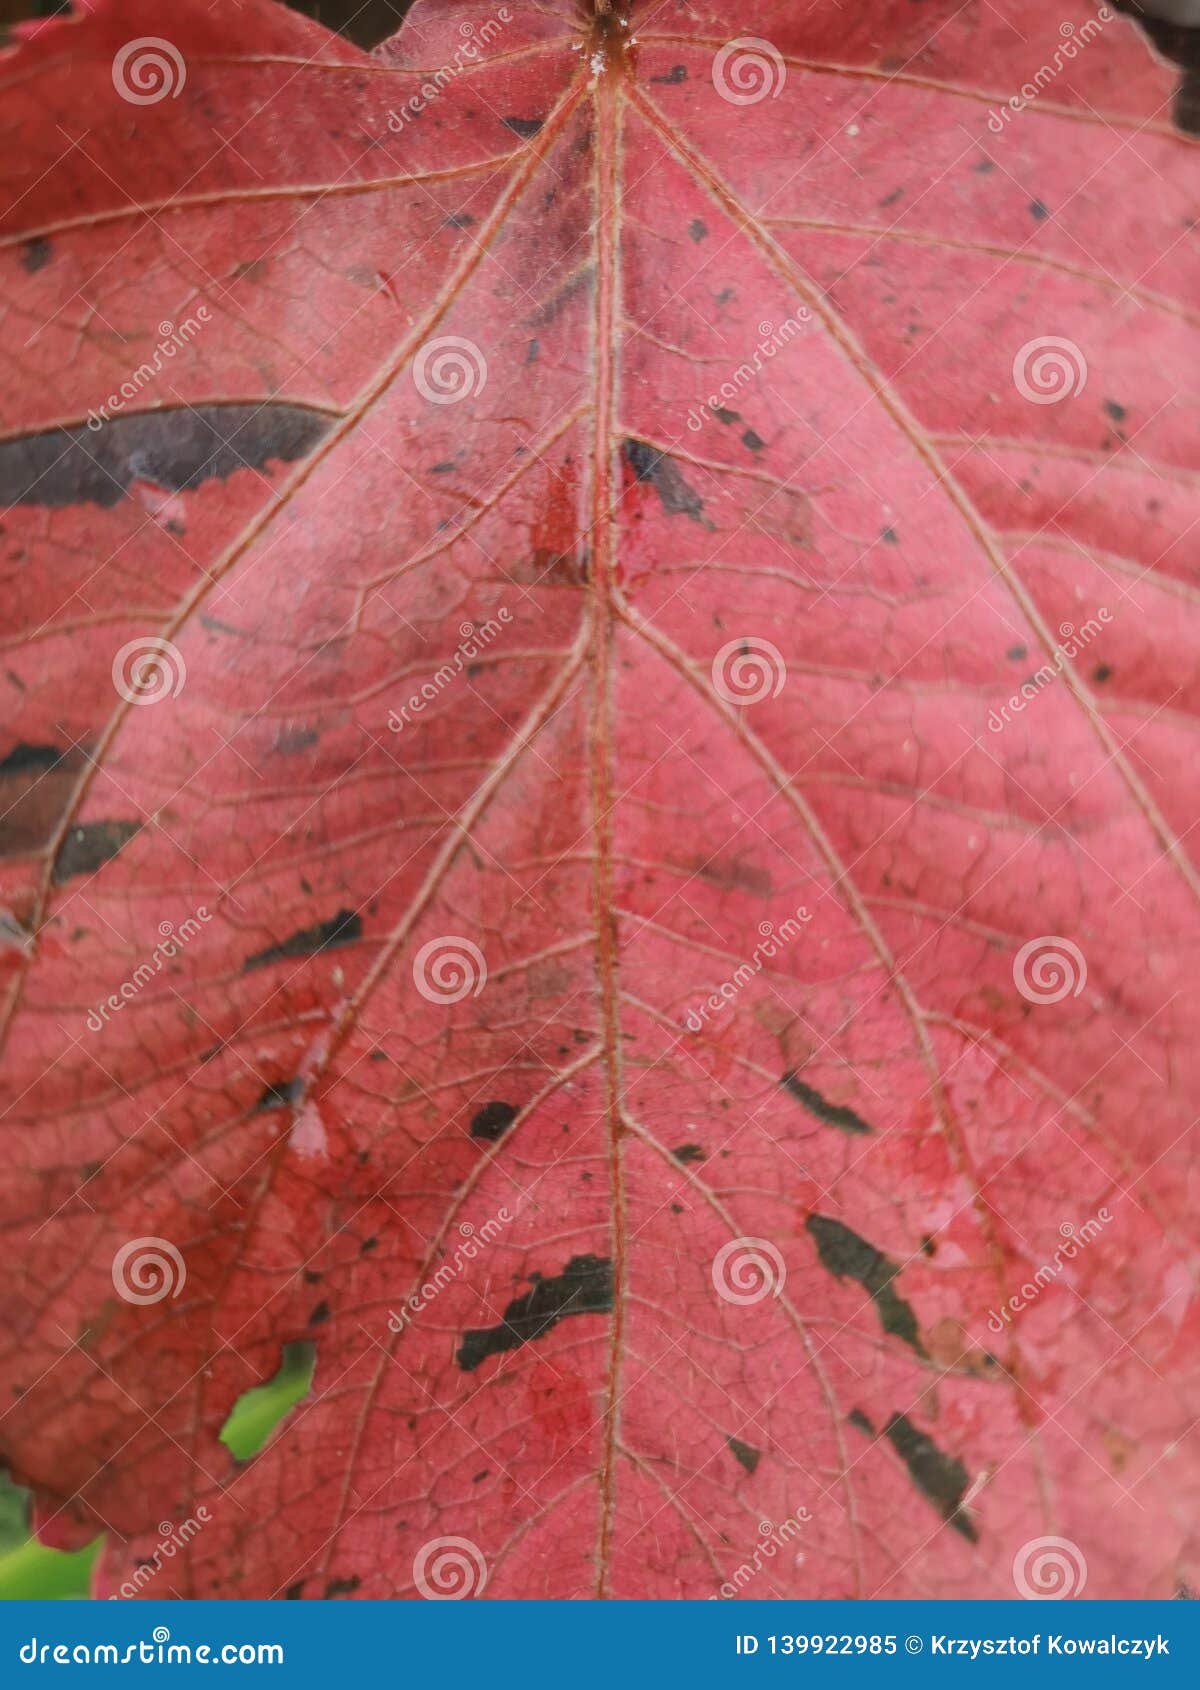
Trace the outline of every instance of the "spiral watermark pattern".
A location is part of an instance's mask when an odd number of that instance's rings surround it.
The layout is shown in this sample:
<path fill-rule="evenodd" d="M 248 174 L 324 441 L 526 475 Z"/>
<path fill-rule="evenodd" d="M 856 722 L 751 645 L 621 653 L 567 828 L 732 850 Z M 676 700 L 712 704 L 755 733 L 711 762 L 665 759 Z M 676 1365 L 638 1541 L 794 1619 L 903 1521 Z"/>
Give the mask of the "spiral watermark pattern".
<path fill-rule="evenodd" d="M 726 1244 L 717 1252 L 712 1265 L 712 1282 L 719 1296 L 725 1301 L 739 1305 L 752 1305 L 769 1295 L 780 1296 L 786 1279 L 786 1265 L 779 1250 L 768 1240 L 751 1237 L 741 1237 Z"/>
<path fill-rule="evenodd" d="M 1081 994 L 1087 982 L 1087 964 L 1082 952 L 1072 941 L 1059 935 L 1044 935 L 1030 940 L 1020 948 L 1013 962 L 1013 978 L 1018 991 L 1029 1002 L 1039 1004 L 1053 1004 Z"/>
<path fill-rule="evenodd" d="M 1015 386 L 1023 398 L 1040 405 L 1054 404 L 1082 393 L 1087 383 L 1088 367 L 1084 353 L 1075 342 L 1059 337 L 1041 337 L 1025 343 L 1015 355 L 1012 370 Z"/>
<path fill-rule="evenodd" d="M 726 43 L 715 55 L 712 68 L 712 81 L 716 92 L 729 103 L 741 106 L 756 104 L 767 98 L 778 98 L 786 82 L 787 68 L 783 57 L 771 42 L 757 37 L 740 37 Z"/>
<path fill-rule="evenodd" d="M 155 37 L 143 37 L 129 42 L 115 55 L 112 65 L 112 79 L 115 90 L 122 99 L 136 105 L 155 105 L 168 97 L 177 98 L 186 82 L 186 65 L 182 54 L 170 41 Z"/>
<path fill-rule="evenodd" d="M 125 702 L 139 706 L 156 704 L 169 697 L 178 697 L 186 681 L 186 663 L 180 650 L 169 641 L 153 637 L 142 637 L 128 642 L 117 652 L 112 665 L 112 680 L 116 691 Z"/>
<path fill-rule="evenodd" d="M 727 643 L 717 654 L 713 661 L 711 674 L 713 686 L 719 697 L 727 703 L 742 706 L 757 704 L 767 698 L 778 696 L 786 681 L 786 666 L 783 656 L 773 644 L 761 638 L 744 637 Z"/>
<path fill-rule="evenodd" d="M 425 1600 L 460 1600 L 481 1595 L 487 1583 L 487 1565 L 482 1551 L 470 1539 L 454 1536 L 435 1538 L 423 1545 L 413 1560 L 413 1578 L 418 1591 Z"/>
<path fill-rule="evenodd" d="M 445 336 L 425 343 L 418 351 L 414 360 L 413 377 L 418 391 L 427 401 L 437 404 L 453 404 L 481 393 L 486 385 L 488 370 L 486 358 L 480 347 L 471 340 L 456 336 Z"/>
<path fill-rule="evenodd" d="M 173 1243 L 160 1237 L 141 1237 L 126 1243 L 115 1254 L 112 1265 L 112 1280 L 118 1295 L 126 1302 L 137 1305 L 150 1305 L 179 1295 L 186 1281 L 186 1269 L 181 1253 Z"/>
<path fill-rule="evenodd" d="M 1087 1563 L 1082 1551 L 1070 1540 L 1053 1535 L 1028 1541 L 1018 1550 L 1013 1563 L 1013 1578 L 1015 1587 L 1021 1597 L 1030 1600 L 1059 1600 L 1081 1596 L 1087 1580 Z"/>
<path fill-rule="evenodd" d="M 478 997 L 486 984 L 488 971 L 483 953 L 473 941 L 457 934 L 436 937 L 423 945 L 413 961 L 413 978 L 418 990 L 428 1001 L 446 1004 L 457 1003 L 469 995 Z"/>

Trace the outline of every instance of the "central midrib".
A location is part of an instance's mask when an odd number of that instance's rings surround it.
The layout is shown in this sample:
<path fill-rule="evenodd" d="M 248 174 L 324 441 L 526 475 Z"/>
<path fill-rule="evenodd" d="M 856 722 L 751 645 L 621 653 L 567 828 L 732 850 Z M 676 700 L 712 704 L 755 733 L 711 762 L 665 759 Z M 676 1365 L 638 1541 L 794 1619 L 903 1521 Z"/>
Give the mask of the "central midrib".
<path fill-rule="evenodd" d="M 611 1206 L 613 1306 L 609 1337 L 609 1362 L 600 1474 L 600 1515 L 596 1551 L 595 1596 L 610 1596 L 612 1539 L 616 1513 L 616 1471 L 626 1269 L 624 1173 L 622 1163 L 622 1086 L 612 872 L 613 842 L 612 648 L 614 621 L 612 602 L 617 534 L 615 506 L 618 487 L 614 461 L 616 390 L 615 344 L 619 317 L 618 229 L 619 217 L 620 76 L 611 66 L 600 75 L 595 90 L 594 234 L 596 279 L 593 349 L 595 393 L 590 513 L 592 636 L 591 652 L 590 781 L 594 841 L 593 912 L 603 1040 Z"/>

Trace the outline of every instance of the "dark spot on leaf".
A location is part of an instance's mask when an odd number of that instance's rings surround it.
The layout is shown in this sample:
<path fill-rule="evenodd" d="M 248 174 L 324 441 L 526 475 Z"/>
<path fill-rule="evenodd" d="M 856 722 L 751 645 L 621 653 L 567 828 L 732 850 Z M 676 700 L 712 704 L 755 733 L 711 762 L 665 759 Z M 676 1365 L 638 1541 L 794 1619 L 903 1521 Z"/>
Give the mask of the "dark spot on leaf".
<path fill-rule="evenodd" d="M 884 528 L 881 535 L 882 540 L 886 543 L 894 545 L 899 543 L 899 538 L 895 529 L 889 526 Z"/>
<path fill-rule="evenodd" d="M 506 1102 L 494 1101 L 488 1103 L 473 1116 L 469 1130 L 471 1137 L 491 1141 L 498 1140 L 517 1117 L 518 1111 L 516 1107 Z"/>
<path fill-rule="evenodd" d="M 55 863 L 53 877 L 55 884 L 61 884 L 78 875 L 91 873 L 116 856 L 125 844 L 141 830 L 141 822 L 94 822 L 70 830 L 63 841 Z"/>
<path fill-rule="evenodd" d="M 303 1081 L 295 1077 L 285 1082 L 273 1083 L 265 1088 L 254 1107 L 255 1114 L 293 1105 L 300 1101 L 303 1095 Z"/>
<path fill-rule="evenodd" d="M 742 436 L 742 442 L 749 450 L 757 452 L 764 449 L 765 443 L 761 437 L 752 429 L 747 429 Z"/>
<path fill-rule="evenodd" d="M 53 248 L 50 241 L 45 237 L 34 237 L 23 244 L 21 259 L 22 267 L 27 273 L 34 274 L 41 270 L 50 260 Z"/>
<path fill-rule="evenodd" d="M 322 1301 L 313 1308 L 308 1320 L 308 1325 L 314 1326 L 326 1323 L 330 1317 L 330 1309 L 327 1302 Z"/>
<path fill-rule="evenodd" d="M 375 1249 L 378 1245 L 378 1238 L 373 1235 L 363 1241 L 360 1246 L 360 1253 L 366 1253 Z"/>
<path fill-rule="evenodd" d="M 288 1586 L 285 1592 L 285 1599 L 301 1599 L 305 1581 L 302 1580 Z"/>
<path fill-rule="evenodd" d="M 701 1162 L 705 1161 L 705 1153 L 699 1145 L 694 1143 L 686 1143 L 670 1151 L 673 1157 L 682 1164 Z"/>
<path fill-rule="evenodd" d="M 907 1343 L 923 1358 L 926 1354 L 912 1307 L 894 1290 L 894 1282 L 901 1268 L 859 1235 L 835 1219 L 815 1214 L 807 1219 L 806 1227 L 816 1246 L 823 1266 L 839 1279 L 850 1278 L 862 1285 L 874 1302 L 883 1330 Z"/>
<path fill-rule="evenodd" d="M 0 761 L 0 777 L 14 773 L 40 772 L 56 767 L 64 755 L 56 747 L 48 745 L 34 745 L 21 742 L 16 745 L 11 752 Z"/>
<path fill-rule="evenodd" d="M 1022 645 L 1015 645 L 1006 651 L 1006 656 L 1009 660 L 1018 662 L 1023 661 L 1028 657 L 1028 650 L 1026 646 Z"/>
<path fill-rule="evenodd" d="M 362 938 L 362 925 L 360 917 L 354 911 L 342 909 L 330 920 L 299 931 L 279 944 L 271 946 L 250 956 L 243 965 L 243 972 L 270 965 L 278 961 L 315 954 L 323 950 L 351 944 Z"/>
<path fill-rule="evenodd" d="M 698 243 L 707 238 L 709 230 L 703 220 L 697 217 L 692 220 L 689 226 L 689 234 L 691 239 Z"/>
<path fill-rule="evenodd" d="M 117 504 L 135 480 L 144 480 L 174 492 L 188 491 L 213 478 L 225 479 L 240 469 L 263 469 L 272 460 L 292 462 L 305 456 L 330 427 L 330 416 L 306 407 L 281 403 L 228 404 L 173 408 L 107 418 L 94 429 L 86 424 L 28 435 L 0 444 L 0 504 L 56 508 L 91 502 L 108 508 Z"/>
<path fill-rule="evenodd" d="M 730 409 L 723 407 L 716 407 L 713 414 L 724 424 L 731 425 L 741 420 L 740 414 Z"/>
<path fill-rule="evenodd" d="M 1099 664 L 1093 672 L 1093 680 L 1097 683 L 1102 684 L 1110 679 L 1113 673 L 1112 669 L 1109 665 L 1103 664 Z"/>
<path fill-rule="evenodd" d="M 530 138 L 538 134 L 544 125 L 544 119 L 538 118 L 533 119 L 516 116 L 505 116 L 502 121 L 508 129 L 521 138 Z"/>
<path fill-rule="evenodd" d="M 327 1600 L 351 1594 L 360 1587 L 361 1581 L 358 1576 L 351 1576 L 344 1578 L 331 1580 L 325 1587 L 324 1596 Z"/>
<path fill-rule="evenodd" d="M 701 519 L 704 501 L 687 483 L 677 465 L 664 453 L 644 441 L 628 438 L 623 442 L 623 451 L 637 481 L 651 484 L 657 492 L 664 509 L 671 515 L 684 514 L 695 520 Z"/>
<path fill-rule="evenodd" d="M 678 85 L 684 83 L 687 79 L 687 71 L 684 65 L 675 65 L 665 74 L 653 77 L 649 80 L 654 84 L 667 85 Z"/>
<path fill-rule="evenodd" d="M 1034 219 L 1038 221 L 1045 220 L 1049 215 L 1048 209 L 1042 201 L 1035 199 L 1029 203 L 1029 210 Z"/>
<path fill-rule="evenodd" d="M 937 1248 L 935 1241 L 931 1235 L 923 1235 L 921 1241 L 921 1248 L 924 1255 L 931 1258 L 935 1256 Z"/>
<path fill-rule="evenodd" d="M 973 1544 L 979 1534 L 971 1520 L 960 1506 L 968 1485 L 968 1473 L 961 1462 L 942 1453 L 928 1436 L 922 1432 L 903 1414 L 893 1414 L 882 1430 L 907 1467 L 915 1484 L 936 1506 L 944 1519 Z"/>
<path fill-rule="evenodd" d="M 875 1435 L 873 1424 L 861 1409 L 856 1408 L 851 1410 L 847 1417 L 848 1422 L 863 1432 L 872 1439 Z"/>
<path fill-rule="evenodd" d="M 818 1119 L 843 1131 L 856 1134 L 868 1134 L 874 1130 L 857 1113 L 848 1107 L 829 1103 L 814 1089 L 799 1079 L 794 1070 L 782 1075 L 780 1084 Z"/>
<path fill-rule="evenodd" d="M 1115 401 L 1105 400 L 1103 406 L 1104 410 L 1115 422 L 1123 422 L 1128 415 L 1126 407 Z"/>
<path fill-rule="evenodd" d="M 500 1354 L 542 1337 L 561 1320 L 574 1315 L 611 1312 L 613 1303 L 611 1260 L 588 1255 L 571 1258 L 559 1276 L 545 1279 L 534 1273 L 532 1290 L 508 1303 L 501 1323 L 493 1328 L 467 1331 L 455 1358 L 463 1371 L 474 1371 L 489 1355 Z"/>
<path fill-rule="evenodd" d="M 761 1459 L 761 1452 L 733 1436 L 729 1436 L 726 1441 L 731 1452 L 748 1474 L 753 1475 Z"/>

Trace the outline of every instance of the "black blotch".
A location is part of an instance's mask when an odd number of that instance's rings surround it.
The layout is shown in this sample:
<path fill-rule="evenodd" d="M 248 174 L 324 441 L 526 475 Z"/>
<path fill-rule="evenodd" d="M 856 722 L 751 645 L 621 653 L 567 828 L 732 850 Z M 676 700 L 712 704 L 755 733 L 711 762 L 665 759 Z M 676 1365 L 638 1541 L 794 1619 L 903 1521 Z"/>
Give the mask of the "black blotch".
<path fill-rule="evenodd" d="M 692 220 L 689 226 L 689 234 L 691 239 L 698 243 L 707 238 L 709 231 L 703 220 L 697 217 Z"/>
<path fill-rule="evenodd" d="M 532 1290 L 508 1303 L 501 1323 L 494 1328 L 467 1330 L 455 1357 L 462 1371 L 473 1371 L 489 1356 L 506 1352 L 542 1337 L 561 1320 L 576 1315 L 611 1312 L 613 1304 L 611 1260 L 588 1255 L 571 1258 L 559 1276 L 548 1279 L 532 1274 Z"/>
<path fill-rule="evenodd" d="M 991 174 L 996 168 L 995 162 L 989 158 L 985 158 L 976 164 L 973 168 L 976 174 Z"/>
<path fill-rule="evenodd" d="M 521 138 L 530 138 L 538 134 L 544 125 L 544 119 L 530 119 L 517 116 L 507 116 L 501 119 L 508 129 Z"/>
<path fill-rule="evenodd" d="M 1125 421 L 1128 413 L 1126 407 L 1115 401 L 1105 400 L 1103 404 L 1104 411 L 1115 421 L 1120 422 Z"/>
<path fill-rule="evenodd" d="M 304 1088 L 302 1079 L 295 1077 L 288 1081 L 270 1084 L 265 1088 L 254 1107 L 253 1113 L 257 1114 L 283 1107 L 292 1106 L 301 1100 Z"/>
<path fill-rule="evenodd" d="M 668 73 L 650 78 L 651 84 L 668 85 L 678 85 L 684 83 L 687 79 L 687 71 L 684 65 L 674 65 Z"/>
<path fill-rule="evenodd" d="M 894 1414 L 884 1425 L 883 1432 L 906 1465 L 915 1484 L 936 1506 L 944 1519 L 972 1543 L 977 1541 L 978 1533 L 971 1519 L 960 1506 L 968 1485 L 968 1473 L 961 1462 L 942 1453 L 928 1436 L 922 1432 L 903 1414 Z"/>
<path fill-rule="evenodd" d="M 921 1244 L 922 1253 L 927 1257 L 931 1258 L 935 1256 L 937 1248 L 935 1241 L 931 1235 L 922 1235 Z"/>
<path fill-rule="evenodd" d="M 747 429 L 742 436 L 742 442 L 749 450 L 757 452 L 764 449 L 765 443 L 761 437 L 752 429 Z"/>
<path fill-rule="evenodd" d="M 896 203 L 903 197 L 905 190 L 901 187 L 894 190 L 887 195 L 879 202 L 880 208 L 884 209 L 889 208 Z"/>
<path fill-rule="evenodd" d="M 57 766 L 64 755 L 57 747 L 46 745 L 35 745 L 20 741 L 0 762 L 0 777 L 14 773 L 44 772 Z"/>
<path fill-rule="evenodd" d="M 1012 661 L 1024 661 L 1028 655 L 1027 647 L 1023 645 L 1015 645 L 1006 651 L 1006 657 Z"/>
<path fill-rule="evenodd" d="M 786 1090 L 820 1120 L 843 1131 L 856 1134 L 869 1134 L 874 1130 L 855 1111 L 845 1106 L 831 1104 L 814 1089 L 799 1079 L 794 1070 L 782 1075 L 780 1083 Z"/>
<path fill-rule="evenodd" d="M 731 1452 L 748 1474 L 753 1475 L 761 1459 L 761 1452 L 733 1436 L 729 1436 L 726 1440 Z"/>
<path fill-rule="evenodd" d="M 308 1326 L 317 1326 L 326 1323 L 330 1317 L 330 1309 L 327 1302 L 322 1301 L 315 1306 L 310 1315 L 308 1321 Z"/>
<path fill-rule="evenodd" d="M 690 1163 L 701 1162 L 705 1161 L 705 1153 L 699 1145 L 694 1143 L 686 1143 L 670 1151 L 672 1155 L 678 1162 L 685 1165 Z"/>
<path fill-rule="evenodd" d="M 447 225 L 459 229 L 465 229 L 474 226 L 476 220 L 470 213 L 458 213 L 450 215 L 446 220 Z"/>
<path fill-rule="evenodd" d="M 22 266 L 27 273 L 34 274 L 41 270 L 50 260 L 53 248 L 50 241 L 45 237 L 34 237 L 23 244 L 21 260 Z"/>
<path fill-rule="evenodd" d="M 484 1469 L 473 1476 L 472 1483 L 478 1484 L 488 1477 L 488 1470 Z"/>
<path fill-rule="evenodd" d="M 670 1209 L 673 1214 L 678 1215 L 683 1213 L 684 1209 L 682 1205 L 676 1202 L 672 1202 L 670 1205 Z"/>
<path fill-rule="evenodd" d="M 859 1235 L 835 1219 L 815 1214 L 807 1219 L 806 1227 L 816 1246 L 823 1266 L 839 1279 L 850 1278 L 859 1283 L 871 1296 L 885 1332 L 898 1337 L 923 1357 L 927 1355 L 919 1336 L 918 1323 L 911 1307 L 894 1289 L 894 1282 L 901 1268 Z"/>
<path fill-rule="evenodd" d="M 861 1409 L 855 1407 L 847 1416 L 847 1421 L 872 1439 L 875 1435 L 873 1424 Z"/>
<path fill-rule="evenodd" d="M 1048 209 L 1044 203 L 1036 199 L 1030 202 L 1029 207 L 1030 214 L 1037 221 L 1045 220 L 1049 215 Z"/>
<path fill-rule="evenodd" d="M 285 1593 L 285 1599 L 292 1600 L 301 1598 L 304 1586 L 304 1581 L 302 1580 L 287 1587 Z"/>
<path fill-rule="evenodd" d="M 474 1115 L 471 1121 L 469 1131 L 471 1137 L 491 1141 L 498 1140 L 517 1117 L 518 1111 L 516 1107 L 508 1103 L 500 1101 L 491 1101 Z"/>
<path fill-rule="evenodd" d="M 1111 678 L 1113 671 L 1109 665 L 1103 664 L 1099 664 L 1093 672 L 1093 680 L 1097 683 L 1102 684 Z"/>
<path fill-rule="evenodd" d="M 281 731 L 276 738 L 273 749 L 281 755 L 293 755 L 303 751 L 319 741 L 318 731 L 306 728 L 289 728 Z"/>
<path fill-rule="evenodd" d="M 91 502 L 107 508 L 116 505 L 136 479 L 146 480 L 174 492 L 188 491 L 213 478 L 225 479 L 242 468 L 262 469 L 272 460 L 292 462 L 304 457 L 328 430 L 332 418 L 307 407 L 280 403 L 185 407 L 108 418 L 93 430 L 87 424 L 28 435 L 0 444 L 0 504 L 57 508 Z"/>
<path fill-rule="evenodd" d="M 714 409 L 714 414 L 718 420 L 727 425 L 731 425 L 741 420 L 740 414 L 730 409 L 723 407 L 718 407 Z"/>
<path fill-rule="evenodd" d="M 884 528 L 881 535 L 882 540 L 886 543 L 894 545 L 899 544 L 899 538 L 895 529 L 889 526 Z"/>
<path fill-rule="evenodd" d="M 361 1242 L 360 1249 L 360 1253 L 366 1253 L 374 1249 L 378 1246 L 378 1238 L 373 1235 Z"/>
<path fill-rule="evenodd" d="M 94 822 L 71 829 L 62 844 L 54 865 L 53 878 L 55 884 L 61 884 L 78 875 L 91 873 L 116 856 L 125 844 L 141 830 L 141 822 Z"/>
<path fill-rule="evenodd" d="M 1171 119 L 1183 133 L 1200 134 L 1200 29 L 1147 16 L 1135 0 L 1115 0 L 1117 10 L 1131 17 L 1147 35 L 1157 50 L 1184 71 L 1175 98 Z"/>
<path fill-rule="evenodd" d="M 703 509 L 703 500 L 688 484 L 679 469 L 668 456 L 646 442 L 628 437 L 623 443 L 623 452 L 638 482 L 649 482 L 656 490 L 664 508 L 670 515 L 683 514 L 695 520 L 701 519 Z"/>
<path fill-rule="evenodd" d="M 361 1580 L 357 1575 L 344 1578 L 332 1580 L 326 1585 L 324 1593 L 325 1600 L 351 1594 L 361 1586 Z"/>
<path fill-rule="evenodd" d="M 330 920 L 299 931 L 281 943 L 269 947 L 249 957 L 243 964 L 243 972 L 270 965 L 278 961 L 315 954 L 323 950 L 342 946 L 358 941 L 362 936 L 361 918 L 353 911 L 342 909 Z"/>

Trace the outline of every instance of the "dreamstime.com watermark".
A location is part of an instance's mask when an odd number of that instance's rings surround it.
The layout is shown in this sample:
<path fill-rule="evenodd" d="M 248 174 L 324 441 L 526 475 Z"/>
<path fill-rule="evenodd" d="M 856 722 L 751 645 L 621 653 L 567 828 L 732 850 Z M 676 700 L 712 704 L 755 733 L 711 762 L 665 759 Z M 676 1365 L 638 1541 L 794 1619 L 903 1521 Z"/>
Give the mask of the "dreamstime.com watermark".
<path fill-rule="evenodd" d="M 760 1523 L 759 1531 L 763 1541 L 756 1547 L 750 1560 L 741 1564 L 710 1600 L 733 1599 L 764 1570 L 765 1566 L 796 1537 L 800 1535 L 802 1524 L 812 1523 L 812 1514 L 803 1506 L 777 1526 L 767 1519 Z M 802 1562 L 805 1556 L 798 1552 L 793 1558 L 794 1563 Z"/>
<path fill-rule="evenodd" d="M 1061 623 L 1059 630 L 1060 641 L 1053 649 L 1048 660 L 998 709 L 992 708 L 987 719 L 988 730 L 993 733 L 1000 733 L 1013 717 L 1019 714 L 1064 672 L 1067 663 L 1078 657 L 1112 620 L 1112 612 L 1106 607 L 1101 607 L 1096 615 L 1078 627 L 1069 622 Z"/>
<path fill-rule="evenodd" d="M 755 1305 L 769 1295 L 776 1297 L 781 1295 L 787 1276 L 786 1264 L 779 1249 L 769 1240 L 756 1237 L 743 1236 L 730 1241 L 720 1248 L 713 1260 L 711 1274 L 714 1289 L 723 1301 L 740 1306 Z"/>
<path fill-rule="evenodd" d="M 197 1507 L 195 1518 L 190 1517 L 177 1527 L 170 1521 L 159 1524 L 159 1541 L 148 1558 L 140 1559 L 132 1577 L 110 1596 L 109 1600 L 133 1600 L 159 1572 L 165 1562 L 170 1560 L 196 1536 L 205 1524 L 209 1523 L 212 1517 L 206 1506 L 202 1504 Z"/>
<path fill-rule="evenodd" d="M 495 615 L 481 624 L 465 621 L 459 627 L 460 642 L 449 660 L 442 664 L 398 710 L 390 711 L 387 720 L 389 728 L 398 734 L 439 697 L 446 687 L 456 680 L 472 662 L 477 660 L 491 643 L 512 620 L 512 611 L 502 606 Z"/>
<path fill-rule="evenodd" d="M 1000 108 L 992 108 L 988 118 L 988 127 L 995 134 L 1001 134 L 1009 120 L 1039 98 L 1046 88 L 1062 71 L 1117 15 L 1105 5 L 1100 5 L 1096 15 L 1079 27 L 1068 21 L 1059 24 L 1059 33 L 1062 38 L 1049 63 L 1042 65 L 1030 80 Z"/>
<path fill-rule="evenodd" d="M 21 1664 L 56 1665 L 74 1664 L 91 1665 L 143 1664 L 162 1666 L 200 1664 L 243 1665 L 283 1665 L 285 1648 L 279 1643 L 174 1644 L 170 1642 L 170 1630 L 162 1625 L 154 1627 L 150 1639 L 126 1644 L 110 1643 L 38 1643 L 36 1636 L 18 1650 Z"/>
<path fill-rule="evenodd" d="M 186 82 L 186 64 L 182 53 L 167 39 L 156 37 L 142 37 L 130 41 L 120 48 L 112 62 L 111 72 L 114 89 L 123 100 L 132 105 L 154 105 L 169 97 L 178 98 Z"/>
<path fill-rule="evenodd" d="M 140 395 L 162 372 L 164 368 L 211 320 L 212 315 L 207 306 L 201 303 L 193 316 L 189 316 L 177 325 L 166 319 L 159 324 L 159 339 L 150 358 L 139 365 L 125 381 L 100 406 L 89 410 L 87 424 L 90 431 L 96 432 L 115 414 Z"/>
<path fill-rule="evenodd" d="M 112 1263 L 111 1274 L 114 1289 L 123 1301 L 138 1306 L 146 1306 L 179 1296 L 186 1281 L 186 1268 L 181 1252 L 172 1242 L 164 1238 L 147 1236 L 131 1240 L 117 1250 Z"/>
<path fill-rule="evenodd" d="M 140 964 L 118 989 L 89 1012 L 86 1019 L 87 1028 L 94 1033 L 100 1032 L 107 1023 L 110 1015 L 117 1013 L 160 973 L 165 963 L 175 957 L 212 917 L 207 906 L 199 906 L 194 916 L 188 916 L 178 927 L 167 919 L 161 922 L 158 929 L 160 937 L 148 959 Z"/>
<path fill-rule="evenodd" d="M 468 1538 L 448 1536 L 431 1540 L 422 1546 L 413 1561 L 414 1585 L 424 1600 L 461 1600 L 481 1596 L 486 1585 L 488 1574 L 486 1559 L 477 1545 Z"/>
<path fill-rule="evenodd" d="M 391 1331 L 398 1334 L 435 1301 L 445 1289 L 461 1276 L 468 1264 L 481 1254 L 485 1247 L 490 1246 L 514 1217 L 502 1205 L 494 1216 L 477 1229 L 469 1222 L 462 1223 L 459 1229 L 461 1240 L 450 1257 L 441 1263 L 422 1286 L 405 1300 L 400 1312 L 392 1311 L 389 1316 L 388 1325 Z"/>
<path fill-rule="evenodd" d="M 763 968 L 800 934 L 802 927 L 812 920 L 811 913 L 803 906 L 799 906 L 794 915 L 786 918 L 777 926 L 768 919 L 759 924 L 760 942 L 755 945 L 750 958 L 736 969 L 733 974 L 705 998 L 698 1008 L 690 1009 L 684 1021 L 687 1031 L 699 1034 L 710 1014 L 718 1014 L 725 1010 L 743 988 L 759 975 Z"/>
<path fill-rule="evenodd" d="M 1055 1282 L 1067 1266 L 1081 1253 L 1082 1249 L 1094 1241 L 1113 1218 L 1106 1207 L 1100 1207 L 1095 1215 L 1078 1227 L 1071 1221 L 1061 1223 L 1059 1230 L 1062 1241 L 1056 1248 L 1050 1261 L 1042 1264 L 1030 1279 L 1006 1300 L 1000 1310 L 989 1311 L 988 1326 L 994 1333 L 1002 1333 L 1015 1316 L 1030 1307 L 1047 1287 Z"/>
<path fill-rule="evenodd" d="M 446 87 L 465 70 L 479 62 L 482 50 L 494 42 L 513 17 L 507 6 L 503 6 L 480 26 L 466 21 L 459 26 L 463 41 L 453 54 L 451 63 L 441 66 L 422 84 L 421 89 L 399 108 L 389 111 L 387 122 L 392 133 L 400 133 L 407 123 L 415 121 L 428 107 L 440 97 Z"/>
<path fill-rule="evenodd" d="M 783 56 L 771 42 L 762 38 L 746 36 L 733 39 L 720 48 L 714 57 L 711 74 L 714 88 L 720 97 L 730 104 L 741 106 L 755 105 L 768 98 L 779 98 L 787 81 L 787 67 Z"/>
<path fill-rule="evenodd" d="M 803 307 L 798 318 L 789 316 L 777 329 L 765 322 L 759 325 L 760 340 L 750 358 L 737 366 L 726 381 L 699 406 L 693 405 L 687 414 L 687 427 L 693 432 L 700 432 L 707 420 L 720 420 L 731 404 L 763 371 L 768 364 L 802 332 L 803 325 L 811 319 L 811 314 Z"/>
<path fill-rule="evenodd" d="M 1071 1540 L 1054 1536 L 1046 1536 L 1027 1541 L 1017 1552 L 1012 1566 L 1014 1585 L 1019 1595 L 1025 1600 L 1062 1600 L 1081 1596 L 1087 1581 L 1087 1564 L 1082 1550 Z"/>

